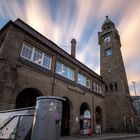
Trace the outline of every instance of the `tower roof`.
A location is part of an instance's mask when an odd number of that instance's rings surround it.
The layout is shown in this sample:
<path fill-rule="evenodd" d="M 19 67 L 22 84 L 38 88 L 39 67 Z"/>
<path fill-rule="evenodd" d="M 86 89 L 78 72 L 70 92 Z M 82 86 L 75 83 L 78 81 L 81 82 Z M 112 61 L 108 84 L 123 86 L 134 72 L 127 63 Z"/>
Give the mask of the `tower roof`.
<path fill-rule="evenodd" d="M 114 23 L 110 20 L 108 16 L 106 16 L 106 18 L 102 26 L 108 24 L 113 24 L 114 26 Z"/>
<path fill-rule="evenodd" d="M 106 26 L 107 25 L 114 25 L 111 27 L 115 27 L 115 24 L 110 20 L 108 16 L 106 16 L 106 18 L 104 22 L 103 23 L 102 27 Z"/>

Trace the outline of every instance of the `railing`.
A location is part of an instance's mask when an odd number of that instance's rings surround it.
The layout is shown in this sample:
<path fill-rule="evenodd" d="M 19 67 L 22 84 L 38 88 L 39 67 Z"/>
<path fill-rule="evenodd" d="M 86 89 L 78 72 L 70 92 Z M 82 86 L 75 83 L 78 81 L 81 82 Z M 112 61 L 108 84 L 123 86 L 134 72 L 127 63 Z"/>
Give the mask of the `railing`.
<path fill-rule="evenodd" d="M 31 136 L 31 130 L 33 122 L 34 113 L 35 111 L 34 107 L 29 107 L 31 108 L 26 108 L 18 109 L 3 111 L 0 112 L 0 140 L 30 140 Z"/>

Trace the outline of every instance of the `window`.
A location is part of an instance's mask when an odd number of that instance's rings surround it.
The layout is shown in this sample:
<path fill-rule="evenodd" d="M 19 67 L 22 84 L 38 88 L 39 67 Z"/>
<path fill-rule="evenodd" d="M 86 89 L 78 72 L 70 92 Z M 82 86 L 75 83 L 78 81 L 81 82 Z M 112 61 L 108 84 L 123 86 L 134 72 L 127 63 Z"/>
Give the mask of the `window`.
<path fill-rule="evenodd" d="M 109 65 L 108 70 L 109 74 L 111 71 L 111 67 Z"/>
<path fill-rule="evenodd" d="M 48 69 L 51 69 L 51 62 L 52 58 L 47 54 L 40 50 L 34 47 L 28 43 L 24 42 L 23 45 L 21 53 L 21 57 L 28 60 L 41 66 Z"/>
<path fill-rule="evenodd" d="M 63 63 L 57 62 L 56 65 L 56 73 L 60 75 L 63 75 L 62 64 Z"/>
<path fill-rule="evenodd" d="M 41 64 L 42 58 L 42 53 L 39 49 L 35 48 L 33 60 L 35 63 Z"/>
<path fill-rule="evenodd" d="M 108 86 L 107 85 L 105 87 L 107 93 L 108 89 Z"/>
<path fill-rule="evenodd" d="M 86 86 L 86 77 L 81 74 L 78 73 L 78 83 L 84 86 Z"/>
<path fill-rule="evenodd" d="M 69 76 L 68 77 L 73 80 L 74 80 L 74 71 L 73 70 L 69 68 L 69 74 L 68 72 Z"/>
<path fill-rule="evenodd" d="M 86 82 L 87 87 L 90 87 L 90 78 L 89 80 L 87 77 Z"/>
<path fill-rule="evenodd" d="M 99 85 L 97 85 L 97 92 L 100 93 L 101 93 L 101 86 Z"/>
<path fill-rule="evenodd" d="M 74 81 L 74 70 L 62 63 L 58 61 L 57 60 L 56 67 L 56 73 L 65 77 L 69 79 Z"/>
<path fill-rule="evenodd" d="M 114 84 L 114 85 L 116 92 L 118 90 L 118 86 L 116 81 Z"/>
<path fill-rule="evenodd" d="M 89 88 L 90 86 L 90 79 L 87 77 L 79 73 L 78 74 L 78 83 L 84 86 Z"/>
<path fill-rule="evenodd" d="M 114 84 L 110 83 L 110 91 L 113 91 L 113 85 Z"/>
<path fill-rule="evenodd" d="M 92 90 L 98 93 L 101 93 L 101 85 L 98 84 L 94 82 L 93 85 Z"/>
<path fill-rule="evenodd" d="M 63 65 L 63 75 L 64 77 L 68 77 L 68 67 L 65 65 Z"/>
<path fill-rule="evenodd" d="M 51 69 L 51 57 L 47 54 L 44 53 L 43 64 L 42 64 L 45 68 L 50 69 Z"/>
<path fill-rule="evenodd" d="M 24 43 L 23 46 L 21 54 L 22 57 L 27 59 L 31 60 L 33 49 L 33 47 L 26 43 Z"/>
<path fill-rule="evenodd" d="M 111 56 L 112 54 L 112 49 L 110 48 L 106 49 L 105 50 L 105 56 Z"/>
<path fill-rule="evenodd" d="M 93 91 L 97 92 L 97 84 L 95 83 L 93 83 Z"/>

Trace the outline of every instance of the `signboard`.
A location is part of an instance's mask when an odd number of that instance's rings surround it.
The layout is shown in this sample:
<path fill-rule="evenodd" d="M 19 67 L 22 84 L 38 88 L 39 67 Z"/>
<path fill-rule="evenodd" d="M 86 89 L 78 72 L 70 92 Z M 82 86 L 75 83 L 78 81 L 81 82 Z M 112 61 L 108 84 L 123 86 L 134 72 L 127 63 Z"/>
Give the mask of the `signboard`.
<path fill-rule="evenodd" d="M 89 110 L 85 110 L 84 113 L 84 118 L 89 119 L 91 118 L 91 114 Z"/>

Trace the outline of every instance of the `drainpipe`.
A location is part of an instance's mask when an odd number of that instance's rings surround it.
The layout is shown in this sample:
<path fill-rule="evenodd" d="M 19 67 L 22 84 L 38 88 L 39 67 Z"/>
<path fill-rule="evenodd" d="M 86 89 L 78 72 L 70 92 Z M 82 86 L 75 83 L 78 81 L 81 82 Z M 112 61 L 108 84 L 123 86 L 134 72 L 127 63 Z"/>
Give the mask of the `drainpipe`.
<path fill-rule="evenodd" d="M 55 80 L 55 75 L 56 69 L 56 65 L 57 53 L 54 60 L 54 67 L 52 79 L 52 87 L 51 96 L 54 96 L 54 92 Z"/>

